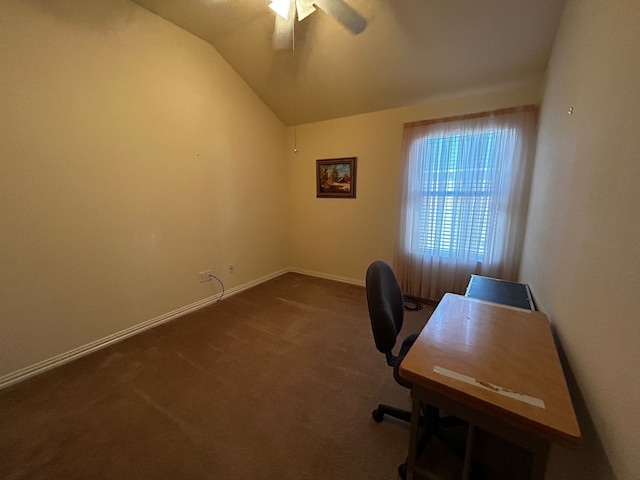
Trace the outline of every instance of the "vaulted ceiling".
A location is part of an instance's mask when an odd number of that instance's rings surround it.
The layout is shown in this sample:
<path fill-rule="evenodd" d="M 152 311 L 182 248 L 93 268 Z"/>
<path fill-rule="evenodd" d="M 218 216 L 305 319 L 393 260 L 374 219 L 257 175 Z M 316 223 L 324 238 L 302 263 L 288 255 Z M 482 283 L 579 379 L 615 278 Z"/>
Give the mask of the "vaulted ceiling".
<path fill-rule="evenodd" d="M 295 22 L 295 48 L 275 49 L 272 41 L 276 16 L 268 7 L 269 0 L 132 0 L 142 6 L 210 43 L 286 125 L 299 124 L 420 103 L 441 97 L 506 88 L 541 84 L 555 34 L 564 6 L 564 0 L 342 0 L 366 18 L 367 26 L 362 33 L 355 35 L 320 8 L 304 20 Z"/>

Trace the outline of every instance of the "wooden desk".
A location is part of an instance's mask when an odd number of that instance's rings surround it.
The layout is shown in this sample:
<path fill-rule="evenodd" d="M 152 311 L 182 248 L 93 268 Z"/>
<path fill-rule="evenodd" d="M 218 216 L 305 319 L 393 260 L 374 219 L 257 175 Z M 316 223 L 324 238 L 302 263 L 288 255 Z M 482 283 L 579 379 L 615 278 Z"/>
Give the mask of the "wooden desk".
<path fill-rule="evenodd" d="M 446 294 L 400 366 L 400 375 L 413 383 L 412 396 L 412 419 L 417 420 L 422 403 L 433 405 L 466 420 L 470 423 L 522 446 L 534 453 L 533 478 L 542 480 L 545 476 L 548 455 L 551 442 L 570 447 L 576 447 L 580 437 L 580 432 L 547 317 L 543 313 L 504 306 L 458 295 Z M 407 470 L 407 477 L 412 480 L 415 467 L 419 432 L 418 422 L 412 420 Z M 468 434 L 463 476 L 467 477 L 473 432 L 472 426 Z"/>

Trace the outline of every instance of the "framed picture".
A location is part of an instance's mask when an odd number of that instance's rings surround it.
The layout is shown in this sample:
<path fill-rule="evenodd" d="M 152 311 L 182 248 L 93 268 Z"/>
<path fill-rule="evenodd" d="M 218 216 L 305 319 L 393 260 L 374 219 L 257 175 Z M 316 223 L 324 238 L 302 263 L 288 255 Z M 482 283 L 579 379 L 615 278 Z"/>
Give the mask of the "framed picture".
<path fill-rule="evenodd" d="M 351 157 L 347 158 L 331 159 L 316 160 L 317 198 L 356 198 L 356 163 L 357 157 Z"/>

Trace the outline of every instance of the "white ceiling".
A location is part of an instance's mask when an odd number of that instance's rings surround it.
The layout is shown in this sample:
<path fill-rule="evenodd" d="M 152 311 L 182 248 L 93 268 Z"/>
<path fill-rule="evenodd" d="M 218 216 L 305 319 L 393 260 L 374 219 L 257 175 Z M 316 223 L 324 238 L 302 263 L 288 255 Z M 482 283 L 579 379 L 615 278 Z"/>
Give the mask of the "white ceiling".
<path fill-rule="evenodd" d="M 565 0 L 344 0 L 367 19 L 367 28 L 360 34 L 355 36 L 321 9 L 295 25 L 295 50 L 275 50 L 272 43 L 275 15 L 268 7 L 269 0 L 132 0 L 144 7 L 210 43 L 240 75 L 286 125 L 299 124 L 425 102 L 434 98 L 515 86 L 538 85 L 542 80 L 559 20 L 564 7 Z"/>

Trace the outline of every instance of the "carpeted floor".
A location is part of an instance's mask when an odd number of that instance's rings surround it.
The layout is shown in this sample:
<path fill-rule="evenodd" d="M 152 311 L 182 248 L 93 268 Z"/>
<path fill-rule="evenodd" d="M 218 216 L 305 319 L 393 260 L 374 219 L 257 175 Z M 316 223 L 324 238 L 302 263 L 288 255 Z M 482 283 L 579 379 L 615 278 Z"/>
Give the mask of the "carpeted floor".
<path fill-rule="evenodd" d="M 409 392 L 394 383 L 391 370 L 374 347 L 363 288 L 297 274 L 288 274 L 26 381 L 0 391 L 0 478 L 9 479 L 395 479 L 397 465 L 406 459 L 409 426 L 389 419 L 377 425 L 369 414 L 379 401 L 410 408 Z M 430 309 L 408 313 L 404 332 L 420 331 L 429 316 Z"/>

